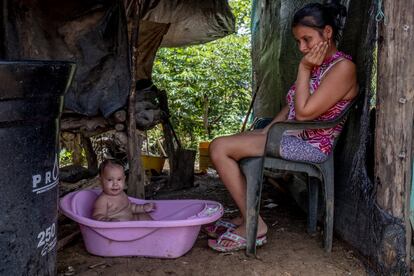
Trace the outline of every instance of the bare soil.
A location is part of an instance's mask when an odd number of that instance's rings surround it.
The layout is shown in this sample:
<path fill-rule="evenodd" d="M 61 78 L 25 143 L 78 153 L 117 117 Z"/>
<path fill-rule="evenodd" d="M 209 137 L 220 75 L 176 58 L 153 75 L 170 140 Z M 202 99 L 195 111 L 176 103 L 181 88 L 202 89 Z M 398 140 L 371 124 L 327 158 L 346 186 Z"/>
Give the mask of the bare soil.
<path fill-rule="evenodd" d="M 268 238 L 268 243 L 259 249 L 257 258 L 247 258 L 243 251 L 231 253 L 217 253 L 207 247 L 207 237 L 201 232 L 193 248 L 187 254 L 177 259 L 160 259 L 136 257 L 106 258 L 91 255 L 85 250 L 81 235 L 58 252 L 58 275 L 65 275 L 286 275 L 366 275 L 364 267 L 355 255 L 353 250 L 347 246 L 345 242 L 334 238 L 332 254 L 325 254 L 322 247 L 322 236 L 321 231 L 313 238 L 306 233 L 306 215 L 294 202 L 289 195 L 277 190 L 270 184 L 266 184 L 263 190 L 262 205 L 262 214 L 269 227 Z M 215 200 L 221 202 L 225 207 L 225 217 L 231 217 L 237 215 L 237 210 L 228 193 L 214 172 L 210 171 L 207 175 L 196 176 L 195 188 L 173 192 L 154 192 L 150 193 L 154 199 L 164 199 L 171 198 L 176 199 L 191 198 Z M 61 219 L 59 231 L 60 237 L 65 232 L 76 231 L 77 225 L 67 219 Z"/>

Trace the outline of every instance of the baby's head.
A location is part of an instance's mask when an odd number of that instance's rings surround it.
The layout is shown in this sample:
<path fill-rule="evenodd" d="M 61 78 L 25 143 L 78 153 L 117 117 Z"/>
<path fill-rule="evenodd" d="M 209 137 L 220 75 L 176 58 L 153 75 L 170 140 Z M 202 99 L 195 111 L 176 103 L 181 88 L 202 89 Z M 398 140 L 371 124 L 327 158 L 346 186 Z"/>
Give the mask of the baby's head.
<path fill-rule="evenodd" d="M 110 195 L 116 196 L 123 192 L 125 185 L 125 177 L 124 168 L 123 164 L 119 161 L 114 159 L 107 159 L 100 164 L 99 171 L 101 185 L 104 193 Z"/>

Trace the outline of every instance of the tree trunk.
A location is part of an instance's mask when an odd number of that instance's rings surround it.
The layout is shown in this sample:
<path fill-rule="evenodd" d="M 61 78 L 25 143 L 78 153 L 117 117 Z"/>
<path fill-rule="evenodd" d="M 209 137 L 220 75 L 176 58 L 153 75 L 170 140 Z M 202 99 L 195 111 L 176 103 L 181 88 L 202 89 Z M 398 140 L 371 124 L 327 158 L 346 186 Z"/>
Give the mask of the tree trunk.
<path fill-rule="evenodd" d="M 194 186 L 194 165 L 196 152 L 194 150 L 190 150 L 181 148 L 177 148 L 174 152 L 173 156 L 168 158 L 173 159 L 173 167 L 170 168 L 170 172 L 169 187 L 173 190 L 179 190 L 185 188 L 190 188 Z"/>
<path fill-rule="evenodd" d="M 396 1 L 385 0 L 383 6 L 385 21 L 381 22 L 379 32 L 378 72 L 377 97 L 377 117 L 375 143 L 375 173 L 377 184 L 377 200 L 380 207 L 393 216 L 402 220 L 405 224 L 406 234 L 405 238 L 406 262 L 409 268 L 410 256 L 411 232 L 409 220 L 409 204 L 411 179 L 412 175 L 413 145 L 414 81 L 414 64 L 412 60 L 414 45 L 414 18 L 412 14 L 414 7 L 414 0 Z M 392 246 L 384 246 L 384 258 L 386 266 L 397 261 L 391 259 L 397 249 Z"/>
<path fill-rule="evenodd" d="M 170 171 L 171 173 L 171 170 L 174 166 L 174 158 L 173 158 L 175 151 L 176 147 L 174 143 L 174 140 L 172 132 L 170 127 L 167 123 L 163 123 L 162 125 L 164 137 L 165 139 L 165 146 L 166 148 Z"/>
<path fill-rule="evenodd" d="M 88 137 L 84 137 L 82 134 L 81 136 L 81 142 L 83 149 L 84 147 L 85 152 L 88 169 L 88 170 L 91 174 L 92 175 L 96 175 L 98 172 L 98 163 L 97 156 L 93 148 L 93 146 L 90 138 Z"/>

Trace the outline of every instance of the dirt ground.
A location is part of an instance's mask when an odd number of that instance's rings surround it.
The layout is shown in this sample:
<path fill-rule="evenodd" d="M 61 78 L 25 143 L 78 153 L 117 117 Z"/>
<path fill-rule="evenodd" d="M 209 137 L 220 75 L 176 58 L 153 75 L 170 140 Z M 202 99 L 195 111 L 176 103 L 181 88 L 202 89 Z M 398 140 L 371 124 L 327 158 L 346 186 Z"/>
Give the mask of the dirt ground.
<path fill-rule="evenodd" d="M 207 247 L 207 237 L 201 233 L 192 249 L 185 255 L 177 259 L 160 259 L 136 257 L 106 258 L 91 255 L 85 250 L 82 239 L 80 236 L 66 246 L 58 252 L 58 275 L 65 275 L 227 275 L 358 275 L 366 275 L 364 266 L 351 249 L 343 241 L 334 238 L 332 254 L 325 254 L 322 247 L 322 237 L 321 233 L 315 237 L 310 237 L 306 232 L 306 214 L 300 210 L 288 194 L 278 191 L 271 184 L 266 184 L 263 190 L 262 205 L 262 214 L 269 227 L 267 244 L 258 249 L 258 259 L 247 258 L 243 251 L 231 253 L 217 253 Z M 176 199 L 191 198 L 217 200 L 225 206 L 225 217 L 230 217 L 236 215 L 237 211 L 229 195 L 220 182 L 214 171 L 210 171 L 207 175 L 196 176 L 195 187 L 190 189 L 174 192 L 162 192 L 152 193 L 154 199 Z M 76 225 L 68 219 L 60 220 L 59 234 L 70 229 L 76 229 Z"/>

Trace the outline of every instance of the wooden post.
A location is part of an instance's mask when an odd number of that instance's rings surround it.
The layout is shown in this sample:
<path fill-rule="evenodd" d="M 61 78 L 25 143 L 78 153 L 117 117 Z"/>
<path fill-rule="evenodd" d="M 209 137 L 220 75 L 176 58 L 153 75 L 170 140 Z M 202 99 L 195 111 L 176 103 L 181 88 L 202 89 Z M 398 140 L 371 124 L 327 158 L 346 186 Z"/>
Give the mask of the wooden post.
<path fill-rule="evenodd" d="M 95 152 L 90 138 L 86 137 L 81 134 L 81 142 L 83 149 L 84 147 L 87 162 L 88 170 L 89 171 L 91 175 L 96 175 L 98 172 L 98 163 L 97 156 Z"/>
<path fill-rule="evenodd" d="M 165 140 L 165 144 L 166 148 L 170 171 L 170 173 L 173 167 L 174 167 L 173 162 L 174 164 L 174 159 L 173 157 L 175 152 L 174 139 L 169 125 L 165 122 L 163 122 L 162 127 Z"/>
<path fill-rule="evenodd" d="M 377 117 L 375 143 L 375 177 L 377 184 L 377 201 L 381 208 L 393 216 L 402 220 L 405 224 L 405 234 L 406 263 L 409 268 L 410 260 L 411 228 L 409 220 L 409 203 L 412 173 L 414 94 L 414 63 L 412 58 L 414 51 L 414 19 L 413 15 L 414 5 L 414 0 L 401 1 L 383 0 L 383 9 L 386 18 L 380 23 L 379 34 L 377 105 Z M 395 258 L 396 249 L 386 244 L 383 248 L 383 259 L 387 267 L 399 262 Z"/>
<path fill-rule="evenodd" d="M 81 134 L 77 133 L 76 135 L 75 133 L 75 137 L 73 141 L 73 146 L 72 151 L 73 149 L 72 156 L 72 161 L 73 165 L 82 166 L 83 164 L 84 159 L 82 155 L 81 138 Z"/>
<path fill-rule="evenodd" d="M 129 164 L 128 187 L 128 194 L 134 197 L 145 198 L 144 180 L 142 176 L 141 163 L 141 151 L 139 145 L 139 138 L 137 134 L 135 115 L 136 81 L 135 71 L 136 73 L 136 61 L 138 38 L 138 34 L 140 15 L 140 4 L 138 0 L 134 2 L 135 7 L 132 24 L 130 44 L 130 62 L 131 82 L 128 106 L 128 138 L 127 151 Z"/>

